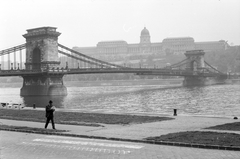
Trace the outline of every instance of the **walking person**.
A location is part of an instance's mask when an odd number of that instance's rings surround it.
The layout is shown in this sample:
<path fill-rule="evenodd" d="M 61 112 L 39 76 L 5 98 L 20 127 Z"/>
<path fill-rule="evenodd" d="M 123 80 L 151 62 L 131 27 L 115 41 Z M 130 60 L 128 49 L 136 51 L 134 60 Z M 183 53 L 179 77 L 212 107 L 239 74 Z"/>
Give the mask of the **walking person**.
<path fill-rule="evenodd" d="M 55 130 L 54 119 L 54 114 L 55 108 L 52 103 L 53 103 L 50 99 L 49 103 L 50 104 L 46 106 L 46 116 L 47 120 L 46 118 L 45 130 L 46 129 L 51 119 L 51 121 L 53 130 L 54 128 Z"/>

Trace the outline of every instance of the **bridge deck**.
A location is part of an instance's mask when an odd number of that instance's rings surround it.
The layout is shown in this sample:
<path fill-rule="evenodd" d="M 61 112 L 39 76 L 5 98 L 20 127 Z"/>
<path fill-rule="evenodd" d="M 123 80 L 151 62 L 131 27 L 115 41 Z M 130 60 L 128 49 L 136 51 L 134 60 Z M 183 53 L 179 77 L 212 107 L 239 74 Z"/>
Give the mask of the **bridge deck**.
<path fill-rule="evenodd" d="M 64 75 L 71 74 L 90 74 L 109 73 L 133 73 L 139 75 L 155 75 L 174 76 L 195 76 L 208 77 L 223 76 L 227 76 L 227 74 L 212 73 L 206 72 L 195 71 L 185 70 L 179 70 L 150 68 L 103 68 L 83 68 L 79 69 L 60 69 L 40 70 L 0 70 L 0 76 L 21 76 L 47 74 L 60 74 Z"/>

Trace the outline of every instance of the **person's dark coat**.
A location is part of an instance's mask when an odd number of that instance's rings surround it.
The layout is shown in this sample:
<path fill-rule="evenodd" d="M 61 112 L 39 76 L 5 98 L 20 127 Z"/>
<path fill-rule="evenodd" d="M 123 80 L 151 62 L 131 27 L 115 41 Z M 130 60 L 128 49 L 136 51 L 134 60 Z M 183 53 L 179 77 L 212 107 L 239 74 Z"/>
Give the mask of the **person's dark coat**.
<path fill-rule="evenodd" d="M 56 110 L 52 109 L 53 108 L 49 105 L 47 105 L 46 108 L 46 118 L 53 118 L 54 114 L 54 111 Z"/>

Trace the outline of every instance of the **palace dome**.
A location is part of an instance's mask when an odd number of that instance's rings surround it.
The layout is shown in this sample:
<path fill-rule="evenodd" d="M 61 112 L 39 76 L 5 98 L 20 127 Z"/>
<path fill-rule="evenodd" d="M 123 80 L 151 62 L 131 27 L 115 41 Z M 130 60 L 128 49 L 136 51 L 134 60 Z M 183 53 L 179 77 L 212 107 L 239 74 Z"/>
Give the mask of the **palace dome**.
<path fill-rule="evenodd" d="M 145 26 L 144 28 L 141 32 L 141 36 L 147 36 L 145 35 L 150 36 L 149 32 L 146 28 Z"/>

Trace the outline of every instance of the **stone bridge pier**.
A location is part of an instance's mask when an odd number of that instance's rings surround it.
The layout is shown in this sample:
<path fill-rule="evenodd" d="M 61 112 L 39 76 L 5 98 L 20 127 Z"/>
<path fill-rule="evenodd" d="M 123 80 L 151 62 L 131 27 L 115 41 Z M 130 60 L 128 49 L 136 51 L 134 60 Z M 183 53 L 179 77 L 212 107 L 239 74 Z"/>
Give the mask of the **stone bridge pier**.
<path fill-rule="evenodd" d="M 54 74 L 50 72 L 42 72 L 42 70 L 50 70 L 53 68 L 59 68 L 60 62 L 58 55 L 58 37 L 61 33 L 57 32 L 55 27 L 41 27 L 41 28 L 29 29 L 26 34 L 23 35 L 24 38 L 26 38 L 26 70 L 30 70 L 34 73 L 30 75 L 22 75 L 23 79 L 23 85 L 20 92 L 20 96 L 41 95 L 67 95 L 67 89 L 63 83 L 63 74 Z"/>
<path fill-rule="evenodd" d="M 205 68 L 204 57 L 205 52 L 202 50 L 193 50 L 189 51 L 186 51 L 185 55 L 187 59 L 186 70 L 193 71 L 191 72 L 196 72 L 196 73 L 204 69 Z M 183 83 L 184 86 L 188 86 L 205 85 L 206 83 L 206 79 L 205 77 L 195 76 L 185 76 Z"/>

